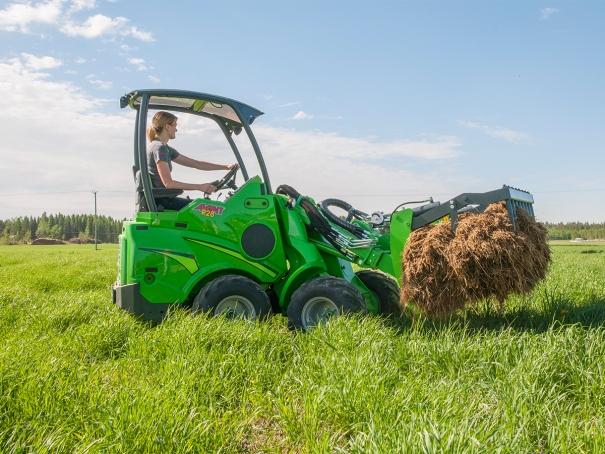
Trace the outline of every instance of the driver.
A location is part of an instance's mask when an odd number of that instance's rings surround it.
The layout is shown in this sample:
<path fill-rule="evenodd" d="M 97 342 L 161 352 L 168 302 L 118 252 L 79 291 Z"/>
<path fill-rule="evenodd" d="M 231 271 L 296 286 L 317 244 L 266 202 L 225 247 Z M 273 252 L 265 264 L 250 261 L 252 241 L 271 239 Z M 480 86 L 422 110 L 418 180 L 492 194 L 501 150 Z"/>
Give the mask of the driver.
<path fill-rule="evenodd" d="M 208 195 L 217 189 L 210 183 L 199 184 L 182 182 L 173 180 L 171 174 L 173 162 L 184 166 L 208 171 L 213 170 L 230 170 L 237 164 L 215 164 L 199 160 L 194 160 L 179 153 L 173 148 L 168 146 L 168 141 L 175 138 L 177 130 L 177 117 L 169 112 L 159 111 L 153 117 L 152 124 L 147 130 L 147 136 L 151 144 L 148 148 L 147 153 L 148 170 L 154 188 L 169 188 L 187 190 L 199 190 Z M 175 198 L 162 198 L 156 199 L 156 203 L 161 205 L 166 209 L 178 211 L 188 205 L 192 200 L 186 198 L 173 197 Z"/>

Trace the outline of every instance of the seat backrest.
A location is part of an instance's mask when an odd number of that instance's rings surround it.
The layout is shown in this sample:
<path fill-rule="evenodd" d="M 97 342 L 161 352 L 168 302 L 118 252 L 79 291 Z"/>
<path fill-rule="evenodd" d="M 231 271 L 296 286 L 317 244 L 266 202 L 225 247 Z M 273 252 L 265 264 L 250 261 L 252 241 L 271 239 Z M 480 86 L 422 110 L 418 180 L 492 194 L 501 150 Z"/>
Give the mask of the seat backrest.
<path fill-rule="evenodd" d="M 141 174 L 140 170 L 137 166 L 133 165 L 132 169 L 135 186 L 135 204 L 137 212 L 142 211 L 148 211 L 146 208 L 146 203 L 141 178 Z"/>

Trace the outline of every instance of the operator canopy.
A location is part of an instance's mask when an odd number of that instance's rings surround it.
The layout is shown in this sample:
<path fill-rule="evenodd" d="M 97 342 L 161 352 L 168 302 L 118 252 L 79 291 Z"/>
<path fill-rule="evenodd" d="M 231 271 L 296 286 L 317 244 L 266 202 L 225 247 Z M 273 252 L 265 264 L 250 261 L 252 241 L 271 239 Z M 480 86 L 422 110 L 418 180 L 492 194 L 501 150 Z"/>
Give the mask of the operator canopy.
<path fill-rule="evenodd" d="M 243 103 L 231 99 L 209 94 L 179 90 L 135 90 L 123 96 L 120 100 L 120 105 L 123 109 L 128 105 L 137 111 L 141 103 L 142 95 L 147 94 L 149 98 L 149 109 L 158 110 L 166 110 L 204 114 L 222 118 L 229 126 L 242 126 L 242 120 L 250 125 L 258 116 L 263 115 L 263 112 Z"/>

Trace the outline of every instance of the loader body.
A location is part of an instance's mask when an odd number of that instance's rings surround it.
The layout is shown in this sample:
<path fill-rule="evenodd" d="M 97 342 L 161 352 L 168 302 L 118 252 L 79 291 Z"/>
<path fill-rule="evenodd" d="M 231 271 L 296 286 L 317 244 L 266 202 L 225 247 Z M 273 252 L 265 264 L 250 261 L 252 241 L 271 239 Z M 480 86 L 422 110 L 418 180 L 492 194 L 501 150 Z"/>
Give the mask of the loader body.
<path fill-rule="evenodd" d="M 515 206 L 531 207 L 533 199 L 529 193 L 506 187 L 489 193 L 460 195 L 446 204 L 432 203 L 418 207 L 399 209 L 390 214 L 374 213 L 370 216 L 351 208 L 345 221 L 330 212 L 330 206 L 351 207 L 345 202 L 331 199 L 320 204 L 287 186 L 281 186 L 273 193 L 266 167 L 249 125 L 263 113 L 237 101 L 206 94 L 168 90 L 142 90 L 129 93 L 121 99 L 121 107 L 131 106 L 137 113 L 135 127 L 134 166 L 137 206 L 133 219 L 125 222 L 119 242 L 118 277 L 112 289 L 113 301 L 120 307 L 146 320 L 161 321 L 172 306 L 207 307 L 210 284 L 226 286 L 230 276 L 238 276 L 230 285 L 239 285 L 244 281 L 265 293 L 275 311 L 291 317 L 295 311 L 289 305 L 303 305 L 297 310 L 311 319 L 324 319 L 352 299 L 363 305 L 363 310 L 375 314 L 384 313 L 385 297 L 390 298 L 390 312 L 398 301 L 395 281 L 401 278 L 401 257 L 410 233 L 428 223 L 449 219 L 454 230 L 458 212 L 469 206 L 476 207 L 503 200 L 507 202 L 513 225 Z M 180 211 L 163 210 L 156 202 L 157 197 L 173 197 L 182 191 L 151 188 L 146 161 L 146 117 L 149 109 L 168 110 L 193 114 L 214 120 L 223 132 L 239 164 L 245 181 L 238 189 L 234 181 L 224 182 L 233 189 L 224 200 L 196 199 Z M 258 160 L 262 175 L 250 177 L 232 135 L 246 131 Z M 344 302 L 336 304 L 329 297 L 313 296 L 319 290 L 308 287 L 312 281 L 326 288 L 343 286 Z M 254 306 L 245 296 L 238 294 L 215 304 L 218 313 L 238 298 Z M 306 292 L 318 308 L 309 317 L 307 307 L 299 301 Z M 359 273 L 358 269 L 377 270 L 384 274 Z"/>

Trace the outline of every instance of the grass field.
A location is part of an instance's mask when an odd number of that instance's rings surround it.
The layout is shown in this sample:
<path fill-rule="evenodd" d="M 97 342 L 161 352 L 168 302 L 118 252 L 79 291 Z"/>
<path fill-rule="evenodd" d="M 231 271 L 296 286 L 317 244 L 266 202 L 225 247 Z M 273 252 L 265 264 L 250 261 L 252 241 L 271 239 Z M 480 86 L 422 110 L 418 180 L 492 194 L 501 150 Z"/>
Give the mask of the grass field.
<path fill-rule="evenodd" d="M 337 319 L 306 334 L 289 332 L 281 315 L 264 324 L 194 317 L 184 311 L 175 312 L 166 322 L 156 326 L 137 321 L 111 304 L 108 290 L 116 275 L 116 246 L 101 245 L 98 252 L 91 246 L 0 246 L 0 453 L 155 452 L 159 453 L 222 452 L 485 453 L 562 453 L 605 452 L 605 245 L 584 244 L 554 247 L 554 261 L 547 279 L 530 298 L 510 298 L 505 314 L 497 314 L 489 302 L 444 321 L 385 320 L 376 317 Z"/>

